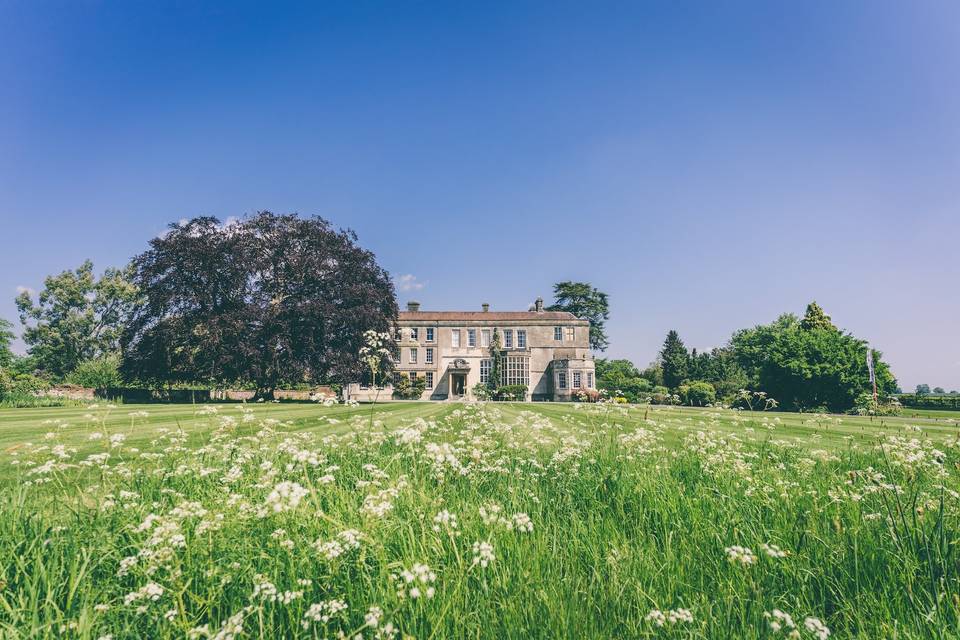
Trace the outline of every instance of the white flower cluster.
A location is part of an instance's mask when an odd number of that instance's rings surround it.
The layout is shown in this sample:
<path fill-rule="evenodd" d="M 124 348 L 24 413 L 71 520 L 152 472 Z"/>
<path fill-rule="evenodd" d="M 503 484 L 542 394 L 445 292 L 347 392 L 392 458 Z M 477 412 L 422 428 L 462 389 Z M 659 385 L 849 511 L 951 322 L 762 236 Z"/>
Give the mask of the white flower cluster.
<path fill-rule="evenodd" d="M 351 529 L 342 532 L 337 535 L 335 539 L 325 541 L 317 539 L 313 545 L 317 552 L 327 560 L 333 560 L 339 557 L 348 551 L 358 549 L 361 545 L 361 532 Z"/>
<path fill-rule="evenodd" d="M 690 610 L 683 608 L 666 610 L 665 612 L 658 609 L 653 609 L 645 616 L 645 620 L 653 624 L 658 627 L 663 627 L 666 625 L 674 625 L 680 623 L 693 623 L 693 616 Z"/>
<path fill-rule="evenodd" d="M 347 603 L 342 600 L 336 599 L 332 599 L 327 601 L 311 604 L 303 616 L 301 624 L 304 630 L 309 629 L 313 623 L 318 623 L 326 624 L 334 617 L 348 608 Z"/>
<path fill-rule="evenodd" d="M 435 595 L 436 591 L 433 585 L 436 580 L 436 575 L 427 564 L 417 563 L 411 567 L 391 576 L 393 580 L 400 583 L 396 594 L 401 600 L 408 598 L 412 600 L 424 597 L 431 600 Z"/>
<path fill-rule="evenodd" d="M 761 546 L 762 551 L 770 558 L 779 559 L 786 558 L 789 554 L 789 552 L 782 549 L 776 545 L 764 543 Z"/>
<path fill-rule="evenodd" d="M 442 510 L 434 516 L 432 529 L 437 532 L 444 530 L 448 531 L 453 535 L 457 535 L 459 526 L 457 516 L 447 510 Z"/>
<path fill-rule="evenodd" d="M 756 557 L 750 548 L 735 545 L 726 548 L 725 551 L 726 552 L 728 561 L 733 564 L 739 564 L 743 566 L 748 566 L 754 564 L 756 561 Z"/>
<path fill-rule="evenodd" d="M 479 565 L 482 568 L 486 568 L 495 560 L 494 549 L 492 544 L 487 541 L 478 541 L 473 543 L 472 551 L 474 555 L 471 566 Z"/>
<path fill-rule="evenodd" d="M 304 497 L 308 495 L 309 491 L 296 482 L 287 481 L 283 481 L 276 484 L 266 498 L 265 502 L 258 511 L 258 517 L 265 517 L 271 513 L 279 513 L 293 510 L 297 508 Z"/>
<path fill-rule="evenodd" d="M 160 585 L 154 582 L 149 582 L 136 591 L 128 593 L 124 597 L 124 603 L 128 605 L 136 603 L 142 600 L 151 601 L 156 601 L 160 599 L 164 593 L 164 588 Z"/>

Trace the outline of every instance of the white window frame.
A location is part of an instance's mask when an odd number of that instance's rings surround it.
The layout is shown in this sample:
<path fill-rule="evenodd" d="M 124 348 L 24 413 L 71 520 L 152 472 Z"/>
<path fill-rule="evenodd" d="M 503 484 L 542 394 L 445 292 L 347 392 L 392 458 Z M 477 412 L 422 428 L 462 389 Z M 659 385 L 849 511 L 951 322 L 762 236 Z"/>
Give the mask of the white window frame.
<path fill-rule="evenodd" d="M 513 329 L 505 329 L 503 333 L 504 333 L 504 348 L 513 348 Z"/>
<path fill-rule="evenodd" d="M 578 390 L 582 388 L 582 373 L 579 371 L 572 371 L 572 388 Z"/>
<path fill-rule="evenodd" d="M 431 346 L 425 349 L 425 364 L 433 364 L 434 360 L 434 350 Z"/>
<path fill-rule="evenodd" d="M 418 348 L 409 348 L 409 364 L 416 364 L 418 361 Z"/>
<path fill-rule="evenodd" d="M 565 326 L 564 329 L 564 341 L 571 342 L 575 341 L 575 335 L 576 335 L 574 326 Z"/>
<path fill-rule="evenodd" d="M 481 329 L 481 347 L 486 348 L 490 347 L 491 341 L 491 337 L 492 333 L 490 329 Z"/>
<path fill-rule="evenodd" d="M 417 377 L 418 377 L 416 371 L 410 371 L 409 374 L 409 378 L 412 383 L 416 381 Z"/>
<path fill-rule="evenodd" d="M 432 371 L 428 371 L 425 373 L 426 381 L 426 386 L 427 390 L 432 390 L 434 385 L 433 380 L 434 375 Z"/>
<path fill-rule="evenodd" d="M 427 327 L 425 330 L 425 338 L 427 342 L 435 342 L 435 331 L 433 327 Z"/>
<path fill-rule="evenodd" d="M 484 384 L 488 383 L 491 370 L 492 366 L 492 359 L 481 359 L 479 366 L 479 379 L 480 383 Z"/>
<path fill-rule="evenodd" d="M 517 348 L 521 349 L 525 349 L 527 346 L 527 331 L 524 329 L 516 329 L 516 342 Z"/>
<path fill-rule="evenodd" d="M 591 389 L 594 388 L 594 373 L 589 371 L 587 373 L 587 388 Z"/>
<path fill-rule="evenodd" d="M 467 344 L 468 348 L 475 348 L 477 345 L 477 331 L 474 327 L 470 329 L 467 329 Z"/>
<path fill-rule="evenodd" d="M 562 342 L 563 338 L 563 326 L 554 326 L 554 341 Z"/>
<path fill-rule="evenodd" d="M 567 377 L 565 371 L 561 371 L 557 373 L 558 389 L 563 390 L 567 390 Z"/>
<path fill-rule="evenodd" d="M 461 329 L 451 329 L 451 346 L 454 348 L 460 348 L 461 342 Z"/>
<path fill-rule="evenodd" d="M 416 327 L 411 327 L 410 330 L 410 336 L 411 340 L 418 340 L 419 338 L 419 329 Z"/>

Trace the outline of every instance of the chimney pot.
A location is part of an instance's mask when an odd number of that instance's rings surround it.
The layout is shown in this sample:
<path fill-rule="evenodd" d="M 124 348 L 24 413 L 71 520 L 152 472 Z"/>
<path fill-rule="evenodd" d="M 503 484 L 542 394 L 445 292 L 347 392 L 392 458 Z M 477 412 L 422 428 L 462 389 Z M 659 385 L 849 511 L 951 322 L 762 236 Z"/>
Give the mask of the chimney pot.
<path fill-rule="evenodd" d="M 482 308 L 483 312 L 488 312 L 490 307 L 489 303 L 482 303 Z"/>
<path fill-rule="evenodd" d="M 411 312 L 415 312 L 419 311 L 420 305 L 420 303 L 416 301 L 408 301 L 407 306 L 407 310 Z"/>

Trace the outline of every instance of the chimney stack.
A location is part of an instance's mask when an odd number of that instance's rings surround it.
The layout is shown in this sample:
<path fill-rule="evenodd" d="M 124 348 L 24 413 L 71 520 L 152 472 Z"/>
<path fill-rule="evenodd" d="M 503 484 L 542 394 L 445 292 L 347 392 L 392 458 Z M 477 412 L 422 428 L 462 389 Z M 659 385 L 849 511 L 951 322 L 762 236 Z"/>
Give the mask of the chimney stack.
<path fill-rule="evenodd" d="M 416 301 L 408 301 L 407 306 L 407 310 L 411 312 L 415 312 L 419 311 L 420 307 L 420 303 Z"/>
<path fill-rule="evenodd" d="M 482 303 L 482 311 L 484 312 L 488 312 L 490 307 L 489 303 Z"/>
<path fill-rule="evenodd" d="M 535 302 L 535 311 L 538 313 L 542 313 L 544 310 L 544 303 L 542 297 L 538 297 Z"/>

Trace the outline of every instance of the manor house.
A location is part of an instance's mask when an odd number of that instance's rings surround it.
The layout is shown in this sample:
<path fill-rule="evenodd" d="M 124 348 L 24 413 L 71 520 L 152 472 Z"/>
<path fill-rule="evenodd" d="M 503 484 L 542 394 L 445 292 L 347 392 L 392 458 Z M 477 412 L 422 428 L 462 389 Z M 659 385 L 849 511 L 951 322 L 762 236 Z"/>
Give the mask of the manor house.
<path fill-rule="evenodd" d="M 395 357 L 395 377 L 424 378 L 427 385 L 422 399 L 441 400 L 471 397 L 474 384 L 488 382 L 491 366 L 490 346 L 495 328 L 498 332 L 504 353 L 500 385 L 524 385 L 528 388 L 526 400 L 569 401 L 582 390 L 595 388 L 594 362 L 589 347 L 589 321 L 580 319 L 568 312 L 545 311 L 540 298 L 529 311 L 491 311 L 488 304 L 483 304 L 481 311 L 422 311 L 418 302 L 408 302 L 406 311 L 399 312 L 398 339 L 399 352 Z"/>

